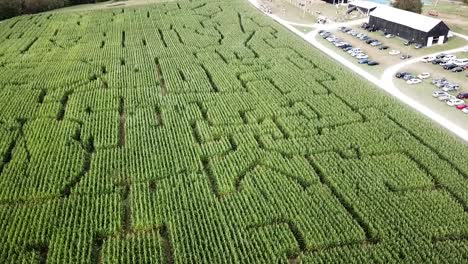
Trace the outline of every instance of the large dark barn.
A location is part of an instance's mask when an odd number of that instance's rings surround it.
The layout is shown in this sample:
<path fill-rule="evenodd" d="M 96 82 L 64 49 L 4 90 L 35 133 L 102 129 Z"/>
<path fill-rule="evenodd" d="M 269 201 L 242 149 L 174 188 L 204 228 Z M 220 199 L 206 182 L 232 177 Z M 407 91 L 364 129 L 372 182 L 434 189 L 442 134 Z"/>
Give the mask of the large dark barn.
<path fill-rule="evenodd" d="M 361 1 L 357 0 L 359 1 L 354 1 L 349 3 L 348 6 L 348 13 L 353 11 L 356 10 L 357 10 L 364 14 L 369 15 L 370 12 L 374 10 L 379 6 L 383 6 L 380 4 L 368 1 Z"/>
<path fill-rule="evenodd" d="M 330 4 L 344 4 L 348 3 L 348 0 L 322 0 Z"/>
<path fill-rule="evenodd" d="M 441 20 L 429 17 L 395 8 L 380 6 L 370 13 L 369 25 L 374 28 L 385 32 L 388 34 L 393 34 L 409 41 L 420 44 L 424 46 L 431 46 L 435 44 L 442 44 L 446 42 L 449 31 L 448 26 Z"/>

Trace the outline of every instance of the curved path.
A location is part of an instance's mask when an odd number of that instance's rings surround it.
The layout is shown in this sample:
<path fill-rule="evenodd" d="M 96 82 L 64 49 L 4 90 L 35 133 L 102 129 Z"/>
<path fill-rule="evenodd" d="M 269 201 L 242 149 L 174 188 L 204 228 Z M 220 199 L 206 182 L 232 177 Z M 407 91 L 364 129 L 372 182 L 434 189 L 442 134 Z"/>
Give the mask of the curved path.
<path fill-rule="evenodd" d="M 316 40 L 316 36 L 319 30 L 330 30 L 342 26 L 348 26 L 357 25 L 366 20 L 364 19 L 357 20 L 343 23 L 327 24 L 324 25 L 318 24 L 313 25 L 316 29 L 306 34 L 295 28 L 293 25 L 299 25 L 296 23 L 292 23 L 272 14 L 265 14 L 267 15 L 282 25 L 331 57 L 362 77 L 371 82 L 381 89 L 387 92 L 398 99 L 450 131 L 466 142 L 468 142 L 468 131 L 459 126 L 455 123 L 424 105 L 418 101 L 413 99 L 400 91 L 393 83 L 393 77 L 396 72 L 403 67 L 416 62 L 420 60 L 423 56 L 402 62 L 386 69 L 381 77 L 379 78 L 371 74 L 350 61 L 347 60 L 334 50 L 327 47 Z M 425 56 L 435 55 L 444 52 L 458 52 L 463 50 L 463 48 L 459 48 L 426 55 Z M 258 2 L 255 0 L 249 0 L 249 2 L 257 8 L 260 9 Z M 453 34 L 468 40 L 468 36 L 457 33 Z M 312 27 L 312 25 L 300 24 L 300 26 L 305 26 Z"/>

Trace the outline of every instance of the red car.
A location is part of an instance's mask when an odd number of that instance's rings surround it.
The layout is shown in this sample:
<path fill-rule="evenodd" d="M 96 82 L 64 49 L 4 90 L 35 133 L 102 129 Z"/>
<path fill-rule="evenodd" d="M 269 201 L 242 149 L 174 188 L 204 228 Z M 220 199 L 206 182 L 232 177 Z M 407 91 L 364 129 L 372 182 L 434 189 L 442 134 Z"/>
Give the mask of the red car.
<path fill-rule="evenodd" d="M 462 105 L 457 105 L 456 108 L 460 110 L 461 110 L 468 107 L 468 104 L 460 104 Z"/>

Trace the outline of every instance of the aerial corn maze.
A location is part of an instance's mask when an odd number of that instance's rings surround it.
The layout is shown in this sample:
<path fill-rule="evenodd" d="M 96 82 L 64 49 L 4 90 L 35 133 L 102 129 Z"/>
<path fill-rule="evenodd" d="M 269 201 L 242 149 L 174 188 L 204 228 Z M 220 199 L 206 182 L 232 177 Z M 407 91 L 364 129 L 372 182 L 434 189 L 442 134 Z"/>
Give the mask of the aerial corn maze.
<path fill-rule="evenodd" d="M 468 151 L 465 145 L 424 118 L 344 69 L 242 0 L 230 1 L 193 0 L 173 2 L 138 7 L 24 16 L 5 21 L 0 26 L 0 263 L 391 263 L 467 263 L 468 256 Z"/>

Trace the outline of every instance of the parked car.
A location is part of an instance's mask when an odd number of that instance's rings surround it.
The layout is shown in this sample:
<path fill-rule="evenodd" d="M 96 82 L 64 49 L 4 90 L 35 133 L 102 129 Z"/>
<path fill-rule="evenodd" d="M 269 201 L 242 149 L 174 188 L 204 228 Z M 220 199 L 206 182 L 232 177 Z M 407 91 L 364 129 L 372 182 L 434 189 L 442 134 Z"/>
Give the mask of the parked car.
<path fill-rule="evenodd" d="M 395 75 L 396 78 L 402 78 L 406 75 L 410 75 L 410 73 L 406 72 L 397 72 Z"/>
<path fill-rule="evenodd" d="M 463 113 L 468 114 L 468 108 L 465 108 L 461 110 Z"/>
<path fill-rule="evenodd" d="M 376 61 L 368 61 L 367 65 L 368 64 L 370 66 L 375 66 L 380 64 Z"/>
<path fill-rule="evenodd" d="M 408 80 L 416 78 L 417 77 L 410 74 L 406 74 L 408 75 L 404 75 L 402 78 L 406 81 L 408 81 Z"/>
<path fill-rule="evenodd" d="M 422 80 L 417 78 L 413 78 L 408 80 L 407 79 L 406 83 L 411 85 L 414 84 L 418 84 L 422 82 Z"/>
<path fill-rule="evenodd" d="M 447 105 L 451 106 L 455 106 L 464 104 L 465 102 L 463 100 L 456 98 L 452 98 L 454 99 L 451 99 L 447 101 Z"/>
<path fill-rule="evenodd" d="M 461 67 L 456 67 L 450 70 L 453 72 L 461 72 L 465 70 L 465 68 Z"/>
<path fill-rule="evenodd" d="M 440 101 L 447 101 L 454 98 L 453 96 L 447 93 L 446 95 L 439 96 L 437 99 Z"/>
<path fill-rule="evenodd" d="M 396 36 L 392 34 L 388 34 L 384 36 L 387 38 L 393 38 Z"/>
<path fill-rule="evenodd" d="M 368 58 L 363 58 L 365 59 L 361 59 L 357 62 L 360 64 L 366 64 L 370 61 L 369 60 Z"/>
<path fill-rule="evenodd" d="M 365 43 L 370 44 L 373 42 L 378 41 L 374 39 L 369 39 L 365 41 Z"/>
<path fill-rule="evenodd" d="M 463 66 L 468 66 L 468 58 L 465 58 L 461 59 L 457 59 L 453 61 L 455 65 L 456 64 L 458 66 L 462 67 Z"/>
<path fill-rule="evenodd" d="M 415 49 L 420 49 L 424 46 L 421 44 L 416 44 L 415 47 Z"/>
<path fill-rule="evenodd" d="M 455 64 L 453 60 L 449 61 L 443 61 L 442 63 L 438 64 L 443 67 L 447 65 L 450 65 Z"/>
<path fill-rule="evenodd" d="M 417 76 L 419 79 L 427 79 L 431 76 L 430 73 L 426 72 L 424 72 L 420 74 Z"/>
<path fill-rule="evenodd" d="M 370 44 L 372 46 L 378 46 L 382 45 L 382 43 L 378 41 L 375 41 Z"/>
<path fill-rule="evenodd" d="M 443 89 L 441 90 L 448 92 L 454 91 L 459 89 L 459 85 L 455 84 L 447 84 L 441 88 Z"/>
<path fill-rule="evenodd" d="M 389 53 L 389 55 L 397 55 L 401 53 L 399 50 L 391 50 Z"/>
<path fill-rule="evenodd" d="M 412 56 L 408 54 L 402 54 L 400 57 L 401 60 L 405 60 L 411 58 Z"/>
<path fill-rule="evenodd" d="M 440 64 L 444 62 L 441 58 L 437 58 L 436 56 L 436 59 L 432 61 L 432 64 Z"/>
<path fill-rule="evenodd" d="M 446 70 L 451 70 L 457 67 L 455 64 L 446 64 L 448 65 L 444 65 L 443 68 Z"/>
<path fill-rule="evenodd" d="M 367 40 L 369 37 L 367 35 L 363 34 L 362 36 L 358 36 L 359 39 L 362 40 Z"/>
<path fill-rule="evenodd" d="M 463 93 L 459 93 L 456 97 L 459 99 L 468 99 L 468 92 L 461 92 Z"/>
<path fill-rule="evenodd" d="M 411 41 L 407 41 L 403 44 L 406 46 L 408 46 L 412 44 L 414 43 Z"/>
<path fill-rule="evenodd" d="M 463 50 L 464 52 L 468 52 L 468 46 L 465 46 Z"/>
<path fill-rule="evenodd" d="M 434 61 L 436 58 L 433 56 L 425 56 L 427 57 L 423 57 L 421 60 L 421 62 L 426 63 Z"/>
<path fill-rule="evenodd" d="M 389 46 L 383 45 L 379 47 L 379 50 L 385 50 L 389 48 Z"/>
<path fill-rule="evenodd" d="M 369 58 L 368 55 L 364 54 L 360 54 L 356 56 L 356 59 L 360 60 L 361 59 L 368 59 Z"/>
<path fill-rule="evenodd" d="M 433 97 L 437 98 L 441 96 L 448 95 L 449 95 L 448 93 L 440 90 L 435 90 L 432 94 Z"/>
<path fill-rule="evenodd" d="M 451 55 L 451 54 L 449 55 L 445 55 L 442 59 L 443 61 L 447 61 L 454 60 L 457 58 L 455 55 Z"/>
<path fill-rule="evenodd" d="M 466 104 L 460 104 L 455 107 L 460 110 L 461 110 L 468 107 L 468 104 L 464 103 Z"/>

